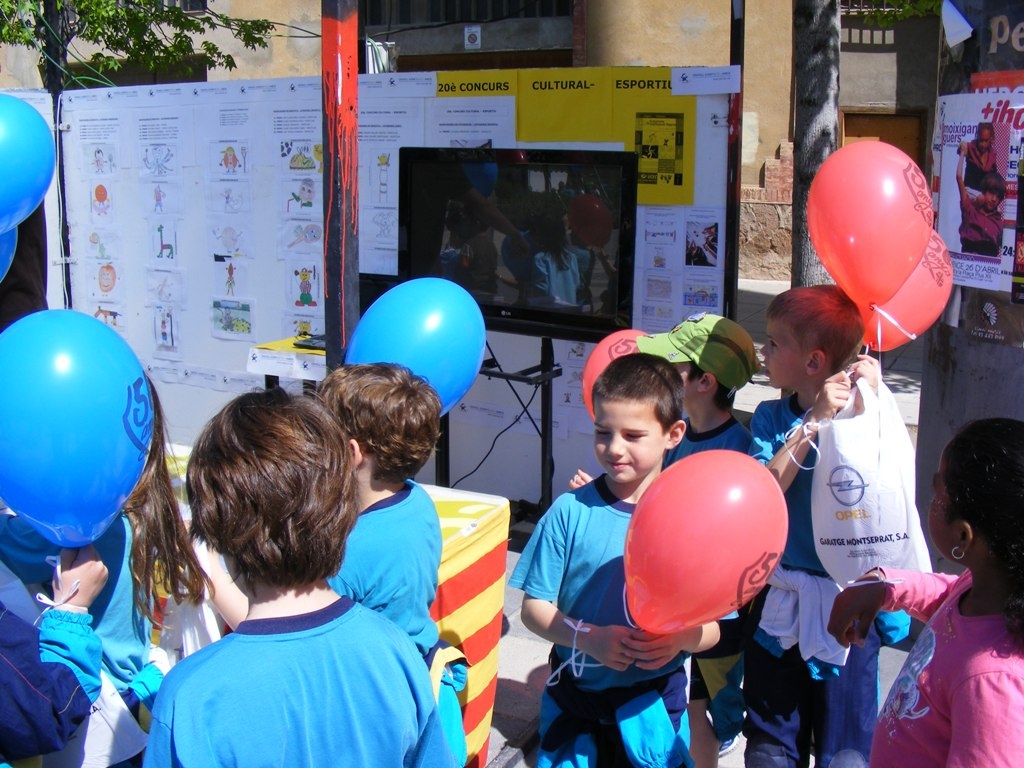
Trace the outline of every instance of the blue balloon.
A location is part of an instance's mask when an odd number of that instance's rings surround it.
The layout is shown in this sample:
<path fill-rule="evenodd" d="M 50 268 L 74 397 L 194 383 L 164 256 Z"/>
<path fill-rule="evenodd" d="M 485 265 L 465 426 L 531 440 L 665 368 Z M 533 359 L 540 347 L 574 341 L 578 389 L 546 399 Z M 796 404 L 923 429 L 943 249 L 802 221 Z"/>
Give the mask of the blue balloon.
<path fill-rule="evenodd" d="M 14 96 L 0 94 L 0 167 L 3 171 L 4 181 L 0 186 L 0 232 L 5 232 L 15 227 L 37 208 L 42 201 L 51 183 L 55 167 L 55 146 L 53 134 L 46 122 L 35 108 Z"/>
<path fill-rule="evenodd" d="M 6 372 L 0 407 L 0 499 L 52 543 L 65 547 L 81 547 L 97 539 L 113 521 L 142 474 L 153 432 L 152 398 L 141 364 L 127 343 L 113 330 L 92 317 L 70 310 L 45 310 L 25 316 L 0 333 L 0 368 Z"/>
<path fill-rule="evenodd" d="M 456 283 L 441 278 L 430 277 L 411 280 L 391 288 L 369 306 L 355 328 L 346 353 L 346 364 L 375 363 L 390 363 L 403 365 L 429 382 L 442 401 L 442 413 L 446 413 L 468 392 L 480 370 L 486 345 L 485 325 L 480 308 L 469 292 Z"/>
<path fill-rule="evenodd" d="M 0 282 L 5 277 L 13 261 L 17 245 L 17 228 L 0 233 Z"/>

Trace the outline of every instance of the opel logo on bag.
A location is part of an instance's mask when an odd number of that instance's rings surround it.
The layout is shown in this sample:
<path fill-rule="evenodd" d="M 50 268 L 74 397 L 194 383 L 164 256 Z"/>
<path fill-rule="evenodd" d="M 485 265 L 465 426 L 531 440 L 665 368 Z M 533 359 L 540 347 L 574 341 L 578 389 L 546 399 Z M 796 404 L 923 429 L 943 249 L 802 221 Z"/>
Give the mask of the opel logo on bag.
<path fill-rule="evenodd" d="M 828 486 L 834 499 L 843 506 L 851 507 L 859 504 L 864 497 L 868 485 L 864 481 L 862 475 L 855 469 L 847 465 L 839 465 L 832 470 L 829 479 Z"/>

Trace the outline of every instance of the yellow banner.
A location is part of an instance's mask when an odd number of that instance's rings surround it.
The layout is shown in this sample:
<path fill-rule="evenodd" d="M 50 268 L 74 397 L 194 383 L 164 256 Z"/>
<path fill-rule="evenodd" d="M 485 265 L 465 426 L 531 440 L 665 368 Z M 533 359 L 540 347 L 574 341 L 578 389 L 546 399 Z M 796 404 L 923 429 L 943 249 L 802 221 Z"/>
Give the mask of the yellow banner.
<path fill-rule="evenodd" d="M 518 81 L 517 70 L 484 70 L 482 71 L 437 71 L 436 76 L 438 97 L 465 97 L 482 96 L 486 97 L 505 96 L 516 96 Z"/>
<path fill-rule="evenodd" d="M 639 169 L 638 203 L 648 205 L 692 205 L 694 197 L 695 140 L 696 132 L 696 96 L 673 96 L 671 90 L 671 67 L 619 67 L 611 69 L 613 92 L 612 114 L 614 118 L 614 138 L 624 142 L 626 149 L 637 152 Z"/>
<path fill-rule="evenodd" d="M 605 142 L 614 140 L 611 115 L 612 98 L 610 69 L 606 68 L 584 68 L 528 69 L 518 70 L 519 75 L 517 109 L 517 139 L 526 142 Z"/>

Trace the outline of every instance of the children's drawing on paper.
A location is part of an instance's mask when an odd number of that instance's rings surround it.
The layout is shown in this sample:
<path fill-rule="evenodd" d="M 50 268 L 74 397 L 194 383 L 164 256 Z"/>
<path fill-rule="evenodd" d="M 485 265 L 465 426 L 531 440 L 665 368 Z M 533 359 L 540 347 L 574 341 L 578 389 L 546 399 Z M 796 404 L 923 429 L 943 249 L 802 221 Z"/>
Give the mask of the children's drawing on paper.
<path fill-rule="evenodd" d="M 127 332 L 125 322 L 127 318 L 126 312 L 123 304 L 97 302 L 90 304 L 92 316 L 123 335 Z"/>
<path fill-rule="evenodd" d="M 322 217 L 323 210 L 318 189 L 320 185 L 312 176 L 308 176 L 295 179 L 286 180 L 282 182 L 280 196 L 283 203 L 283 209 L 285 213 Z"/>
<path fill-rule="evenodd" d="M 208 208 L 210 213 L 241 213 L 250 211 L 251 203 L 250 186 L 247 180 L 220 179 L 212 182 L 207 186 Z"/>
<path fill-rule="evenodd" d="M 112 261 L 105 262 L 90 262 L 88 268 L 93 274 L 89 281 L 87 293 L 90 300 L 121 303 L 125 300 L 125 282 L 121 279 L 122 271 L 120 263 Z"/>
<path fill-rule="evenodd" d="M 390 153 L 379 153 L 376 158 L 378 202 L 383 203 L 388 202 L 388 193 L 390 181 Z"/>
<path fill-rule="evenodd" d="M 210 156 L 211 160 L 210 175 L 215 176 L 229 176 L 248 175 L 251 167 L 251 161 L 249 143 L 245 140 L 212 142 Z"/>
<path fill-rule="evenodd" d="M 249 264 L 242 260 L 234 259 L 214 260 L 214 282 L 211 293 L 230 297 L 249 294 Z"/>
<path fill-rule="evenodd" d="M 111 233 L 98 229 L 89 232 L 88 239 L 88 246 L 86 253 L 90 259 L 97 259 L 104 262 L 110 261 L 115 258 L 119 251 L 117 243 L 117 237 Z"/>
<path fill-rule="evenodd" d="M 322 302 L 322 269 L 320 265 L 320 257 L 308 260 L 296 259 L 289 260 L 288 265 L 289 288 L 287 302 L 288 306 L 311 308 L 319 306 Z"/>
<path fill-rule="evenodd" d="M 174 145 L 166 143 L 144 143 L 141 148 L 140 176 L 160 178 L 179 175 L 180 171 L 177 158 L 179 153 Z"/>
<path fill-rule="evenodd" d="M 102 144 L 87 144 L 83 146 L 85 166 L 87 175 L 108 175 L 114 173 L 117 168 L 114 145 L 104 143 Z"/>
<path fill-rule="evenodd" d="M 211 335 L 216 338 L 240 340 L 253 340 L 253 319 L 254 313 L 252 300 L 248 299 L 235 300 L 224 298 L 213 298 L 211 304 Z"/>
<path fill-rule="evenodd" d="M 185 273 L 179 270 L 153 269 L 147 269 L 146 276 L 146 293 L 145 302 L 147 306 L 169 305 L 184 306 L 186 302 L 186 284 Z"/>
<path fill-rule="evenodd" d="M 284 312 L 283 337 L 292 337 L 308 335 L 319 335 L 325 333 L 325 322 L 323 316 L 319 315 L 301 314 L 300 311 L 292 312 Z"/>
<path fill-rule="evenodd" d="M 322 244 L 324 233 L 322 224 L 307 221 L 287 220 L 281 226 L 279 233 L 279 251 L 287 255 L 298 253 L 322 253 Z"/>
<path fill-rule="evenodd" d="M 154 356 L 161 359 L 174 360 L 179 360 L 183 359 L 180 343 L 180 337 L 178 325 L 178 314 L 179 310 L 178 306 L 155 305 L 153 316 L 153 329 L 155 345 Z"/>
<path fill-rule="evenodd" d="M 176 263 L 179 257 L 178 248 L 178 219 L 151 219 L 147 221 L 150 231 L 151 240 L 150 261 L 155 264 L 172 265 Z"/>
<path fill-rule="evenodd" d="M 236 225 L 225 217 L 219 221 L 214 220 L 210 233 L 210 246 L 214 261 L 219 263 L 228 260 L 245 258 L 250 255 L 247 251 L 245 243 L 245 231 L 240 224 Z"/>
<path fill-rule="evenodd" d="M 111 193 L 111 188 L 109 183 L 96 183 L 91 186 L 90 197 L 90 209 L 93 222 L 100 222 L 113 218 L 113 197 Z"/>
<path fill-rule="evenodd" d="M 321 173 L 323 164 L 322 159 L 322 144 L 319 140 L 312 138 L 295 138 L 280 141 L 279 146 L 280 170 L 287 172 L 308 172 Z"/>
<path fill-rule="evenodd" d="M 163 214 L 180 214 L 182 210 L 182 197 L 179 183 L 165 180 L 164 181 L 146 182 L 141 185 L 141 196 L 144 207 L 148 209 L 150 213 L 158 215 Z"/>

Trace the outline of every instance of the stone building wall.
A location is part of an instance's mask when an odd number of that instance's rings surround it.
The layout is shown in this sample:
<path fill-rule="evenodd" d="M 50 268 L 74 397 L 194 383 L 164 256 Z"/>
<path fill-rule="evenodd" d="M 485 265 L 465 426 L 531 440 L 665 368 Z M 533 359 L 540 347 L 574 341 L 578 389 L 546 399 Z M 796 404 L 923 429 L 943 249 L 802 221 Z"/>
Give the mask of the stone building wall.
<path fill-rule="evenodd" d="M 741 185 L 739 247 L 739 277 L 754 279 L 789 280 L 791 276 L 792 236 L 793 144 L 785 142 L 779 146 L 776 157 L 766 160 L 764 168 L 764 185 Z"/>

